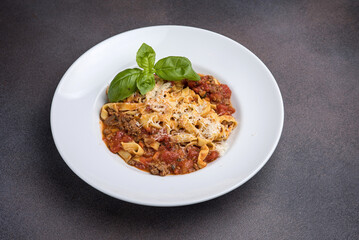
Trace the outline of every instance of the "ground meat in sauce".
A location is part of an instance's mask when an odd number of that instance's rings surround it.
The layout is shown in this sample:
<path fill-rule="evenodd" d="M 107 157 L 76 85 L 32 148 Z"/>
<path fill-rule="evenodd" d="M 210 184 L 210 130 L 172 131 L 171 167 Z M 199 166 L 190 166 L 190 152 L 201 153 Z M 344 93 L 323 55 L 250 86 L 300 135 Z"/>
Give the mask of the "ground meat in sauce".
<path fill-rule="evenodd" d="M 108 109 L 109 117 L 103 121 L 104 125 L 103 133 L 106 144 L 113 153 L 117 153 L 122 147 L 121 142 L 126 142 L 135 141 L 143 148 L 144 153 L 138 160 L 130 159 L 127 163 L 138 168 L 149 172 L 154 175 L 164 176 L 170 174 L 184 174 L 199 170 L 197 162 L 200 151 L 200 147 L 191 145 L 186 147 L 171 142 L 170 137 L 164 128 L 161 129 L 152 127 L 146 128 L 142 127 L 133 115 L 124 114 L 120 112 L 116 112 L 112 109 Z M 189 87 L 203 98 L 216 105 L 216 112 L 220 115 L 231 115 L 235 111 L 230 103 L 231 91 L 226 84 L 216 84 L 212 76 L 202 76 L 200 81 L 191 81 L 183 80 L 182 83 Z M 210 163 L 219 157 L 218 151 L 210 151 L 204 161 Z M 151 141 L 155 141 L 159 143 L 158 151 L 150 147 Z M 145 111 L 152 112 L 151 106 L 146 106 Z"/>
<path fill-rule="evenodd" d="M 118 125 L 120 129 L 125 131 L 129 134 L 133 136 L 136 136 L 141 135 L 142 132 L 139 126 L 138 127 L 138 122 L 136 121 L 132 115 L 122 114 L 120 113 L 118 117 L 118 121 L 119 123 Z"/>
<path fill-rule="evenodd" d="M 208 163 L 213 161 L 219 157 L 219 152 L 217 151 L 210 151 L 206 157 L 204 161 Z"/>
<path fill-rule="evenodd" d="M 217 84 L 212 76 L 206 75 L 207 76 L 202 76 L 200 81 L 187 81 L 187 86 L 202 97 L 206 99 L 212 103 L 216 105 L 216 112 L 220 115 L 230 115 L 234 113 L 235 109 L 231 105 L 230 99 L 231 97 L 231 91 L 226 84 Z"/>
<path fill-rule="evenodd" d="M 191 146 L 187 147 L 187 155 L 188 159 L 194 160 L 198 159 L 199 154 L 200 150 L 198 147 L 194 146 Z"/>
<path fill-rule="evenodd" d="M 158 175 L 163 176 L 170 174 L 170 172 L 168 168 L 167 164 L 166 164 L 162 162 L 156 162 L 151 164 L 150 163 L 149 169 L 150 173 L 154 175 Z"/>
<path fill-rule="evenodd" d="M 135 141 L 139 140 L 140 135 L 141 136 L 143 132 L 138 121 L 134 119 L 134 116 L 126 114 L 110 111 L 110 116 L 104 121 L 105 125 L 111 126 L 115 126 L 119 128 L 121 130 L 132 136 L 135 140 Z"/>
<path fill-rule="evenodd" d="M 108 131 L 107 132 L 105 128 L 104 133 L 105 135 L 104 140 L 109 148 L 111 152 L 116 153 L 122 149 L 122 142 L 129 142 L 134 140 L 128 135 L 122 131 L 117 129 L 112 129 L 115 131 L 110 130 Z M 105 132 L 107 133 L 109 134 L 105 134 Z"/>

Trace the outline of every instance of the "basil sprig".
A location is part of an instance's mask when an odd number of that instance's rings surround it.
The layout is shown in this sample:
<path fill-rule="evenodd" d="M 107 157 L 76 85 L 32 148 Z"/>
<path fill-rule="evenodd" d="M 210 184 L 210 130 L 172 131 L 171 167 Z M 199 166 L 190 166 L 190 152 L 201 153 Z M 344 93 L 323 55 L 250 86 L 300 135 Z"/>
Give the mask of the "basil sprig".
<path fill-rule="evenodd" d="M 141 94 L 143 95 L 152 90 L 155 85 L 154 72 L 162 79 L 172 81 L 177 81 L 185 79 L 197 81 L 200 80 L 200 76 L 192 69 L 192 65 L 189 59 L 185 58 L 186 57 L 171 56 L 161 59 L 155 64 L 155 52 L 152 47 L 144 43 L 143 42 L 136 55 L 136 63 L 144 70 L 138 69 L 140 68 L 127 69 L 117 74 L 111 83 L 108 92 L 108 97 L 111 102 L 118 102 L 132 95 L 138 89 Z"/>
<path fill-rule="evenodd" d="M 140 67 L 146 70 L 152 70 L 154 66 L 155 62 L 155 56 L 156 56 L 155 52 L 152 47 L 144 43 L 143 43 L 139 49 L 136 55 L 136 61 L 139 67 Z"/>
<path fill-rule="evenodd" d="M 154 67 L 157 75 L 166 80 L 174 81 L 183 80 L 181 79 L 196 80 L 200 80 L 200 76 L 192 69 L 192 66 L 190 60 L 184 57 L 179 57 L 171 56 L 162 59 L 158 61 Z"/>
<path fill-rule="evenodd" d="M 155 81 L 154 74 L 150 72 L 145 71 L 144 70 L 139 78 L 138 77 L 137 83 L 137 87 L 141 94 L 143 95 L 147 93 L 149 91 L 153 89 L 155 85 Z"/>
<path fill-rule="evenodd" d="M 141 74 L 142 70 L 141 70 L 137 68 L 132 68 L 134 69 L 127 69 L 117 74 L 111 83 L 108 92 L 108 97 L 111 102 L 117 102 L 122 100 L 132 95 L 136 90 L 136 83 L 138 78 Z"/>

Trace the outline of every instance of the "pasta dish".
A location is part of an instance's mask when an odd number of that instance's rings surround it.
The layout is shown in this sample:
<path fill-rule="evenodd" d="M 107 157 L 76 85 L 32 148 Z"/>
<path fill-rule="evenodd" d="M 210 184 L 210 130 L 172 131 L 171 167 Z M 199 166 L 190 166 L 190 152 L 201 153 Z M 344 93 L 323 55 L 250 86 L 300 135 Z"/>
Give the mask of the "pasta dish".
<path fill-rule="evenodd" d="M 182 174 L 190 173 L 205 167 L 208 163 L 213 161 L 223 154 L 226 147 L 225 142 L 238 123 L 232 115 L 235 111 L 230 101 L 231 91 L 227 85 L 221 83 L 211 75 L 201 75 L 201 81 L 191 81 L 187 80 L 177 81 L 166 81 L 155 75 L 156 86 L 144 95 L 136 92 L 121 102 L 103 104 L 100 115 L 102 125 L 103 139 L 110 151 L 119 155 L 128 164 L 155 175 Z"/>

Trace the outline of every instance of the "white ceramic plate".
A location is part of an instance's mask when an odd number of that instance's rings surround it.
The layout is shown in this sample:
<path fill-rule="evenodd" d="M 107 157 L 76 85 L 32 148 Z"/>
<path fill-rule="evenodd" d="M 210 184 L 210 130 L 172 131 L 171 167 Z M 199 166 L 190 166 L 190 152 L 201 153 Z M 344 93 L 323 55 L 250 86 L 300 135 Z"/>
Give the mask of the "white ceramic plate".
<path fill-rule="evenodd" d="M 284 118 L 282 97 L 275 80 L 264 64 L 250 51 L 235 41 L 216 33 L 198 28 L 179 26 L 154 26 L 129 31 L 110 38 L 98 44 L 86 52 L 70 67 L 61 80 L 54 95 L 51 111 L 51 127 L 55 143 L 62 157 L 71 169 L 81 178 L 95 188 L 109 195 L 122 200 L 143 205 L 160 206 L 176 206 L 192 204 L 208 200 L 224 194 L 243 184 L 259 171 L 271 156 L 280 138 Z M 117 155 L 111 153 L 103 143 L 99 123 L 99 111 L 106 100 L 105 89 L 117 73 L 127 68 L 136 66 L 135 55 L 143 41 L 153 47 L 156 52 L 156 60 L 168 56 L 185 56 L 190 59 L 197 73 L 211 74 L 221 82 L 229 85 L 232 92 L 232 103 L 236 110 L 234 117 L 239 121 L 239 125 L 232 134 L 229 140 L 230 147 L 224 156 L 211 163 L 205 168 L 190 174 L 164 177 L 154 176 L 128 165 Z"/>

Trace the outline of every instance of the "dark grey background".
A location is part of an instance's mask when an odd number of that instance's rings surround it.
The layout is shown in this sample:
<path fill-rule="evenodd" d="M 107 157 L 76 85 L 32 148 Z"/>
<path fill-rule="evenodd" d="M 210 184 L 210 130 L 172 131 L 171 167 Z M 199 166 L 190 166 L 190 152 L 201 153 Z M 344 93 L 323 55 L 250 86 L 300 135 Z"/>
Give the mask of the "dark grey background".
<path fill-rule="evenodd" d="M 9 1 L 0 2 L 0 97 L 1 104 L 0 157 L 0 239 L 358 239 L 359 235 L 359 78 L 359 1 L 153 1 Z M 267 165 L 251 180 L 231 193 L 210 201 L 190 206 L 173 208 L 157 208 L 134 205 L 110 197 L 94 189 L 81 180 L 69 169 L 60 156 L 53 142 L 49 121 L 50 105 L 56 87 L 68 67 L 83 53 L 96 44 L 111 36 L 135 28 L 161 24 L 190 25 L 214 31 L 236 40 L 254 52 L 270 69 L 277 81 L 282 93 L 285 106 L 285 122 L 282 137 L 276 150 Z"/>

